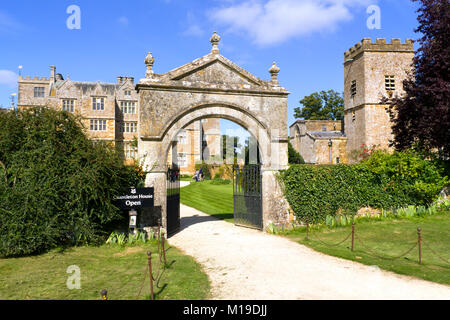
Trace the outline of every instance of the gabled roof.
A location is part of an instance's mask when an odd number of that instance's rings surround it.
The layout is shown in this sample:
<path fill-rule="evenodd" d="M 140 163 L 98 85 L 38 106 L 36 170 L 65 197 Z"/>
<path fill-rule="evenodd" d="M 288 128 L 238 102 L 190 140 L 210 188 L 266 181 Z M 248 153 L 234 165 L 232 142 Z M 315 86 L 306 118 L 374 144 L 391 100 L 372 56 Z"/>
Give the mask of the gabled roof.
<path fill-rule="evenodd" d="M 240 91 L 287 95 L 289 92 L 278 84 L 276 77 L 279 71 L 278 67 L 272 66 L 269 72 L 272 73 L 272 80 L 268 81 L 262 80 L 239 66 L 230 60 L 219 54 L 216 43 L 212 40 L 213 46 L 213 50 L 208 54 L 191 62 L 163 74 L 157 74 L 152 71 L 154 59 L 150 52 L 146 59 L 147 69 L 146 78 L 140 80 L 136 87 L 159 87 L 192 90 L 190 89 L 229 91 Z"/>
<path fill-rule="evenodd" d="M 217 62 L 227 68 L 252 84 L 258 86 L 263 85 L 264 81 L 255 76 L 239 66 L 230 60 L 219 54 L 214 54 L 210 53 L 210 54 L 204 56 L 189 63 L 175 69 L 165 74 L 161 75 L 161 80 L 177 81 L 187 77 L 213 65 Z"/>

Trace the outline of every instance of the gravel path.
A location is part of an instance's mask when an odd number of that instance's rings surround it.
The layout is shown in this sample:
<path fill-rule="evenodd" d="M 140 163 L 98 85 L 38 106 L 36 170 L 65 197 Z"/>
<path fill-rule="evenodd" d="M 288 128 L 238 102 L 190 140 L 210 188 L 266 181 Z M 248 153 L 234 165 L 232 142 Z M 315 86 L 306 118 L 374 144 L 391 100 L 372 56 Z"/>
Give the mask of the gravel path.
<path fill-rule="evenodd" d="M 287 239 L 263 233 L 252 229 L 237 227 L 232 224 L 219 220 L 187 206 L 181 205 L 181 231 L 169 239 L 170 243 L 196 259 L 203 267 L 210 278 L 212 287 L 211 299 L 237 300 L 320 299 L 446 299 L 450 299 L 450 286 L 442 285 L 380 270 L 376 267 L 372 267 L 322 254 Z"/>

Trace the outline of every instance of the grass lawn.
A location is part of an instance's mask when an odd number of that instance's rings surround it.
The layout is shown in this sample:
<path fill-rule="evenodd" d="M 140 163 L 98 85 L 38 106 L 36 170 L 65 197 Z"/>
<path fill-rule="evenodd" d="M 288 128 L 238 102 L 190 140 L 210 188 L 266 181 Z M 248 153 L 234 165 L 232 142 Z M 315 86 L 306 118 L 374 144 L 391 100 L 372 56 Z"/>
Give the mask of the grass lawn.
<path fill-rule="evenodd" d="M 422 245 L 422 266 L 418 262 L 418 247 L 414 248 L 411 252 L 404 257 L 391 261 L 378 258 L 368 253 L 367 249 L 363 247 L 357 238 L 355 238 L 355 250 L 351 252 L 351 237 L 342 244 L 333 247 L 325 245 L 317 239 L 321 240 L 329 244 L 336 244 L 345 239 L 351 231 L 351 226 L 331 229 L 326 228 L 319 230 L 313 230 L 307 241 L 305 237 L 305 228 L 291 231 L 287 234 L 288 237 L 298 242 L 323 253 L 359 262 L 368 265 L 376 265 L 382 269 L 416 277 L 445 284 L 450 284 L 450 265 L 435 256 L 426 245 Z M 450 212 L 446 211 L 435 215 L 422 218 L 417 217 L 408 219 L 392 219 L 381 221 L 372 220 L 358 221 L 356 228 L 356 233 L 366 246 L 374 253 L 383 257 L 395 257 L 404 253 L 417 242 L 417 228 L 422 227 L 422 238 L 427 245 L 444 259 L 450 262 Z"/>
<path fill-rule="evenodd" d="M 107 289 L 109 300 L 136 300 L 146 272 L 147 258 L 147 250 L 152 251 L 152 266 L 155 278 L 158 270 L 159 262 L 157 246 L 153 244 L 120 247 L 116 245 L 105 245 L 98 247 L 78 247 L 69 249 L 63 252 L 55 250 L 48 253 L 32 257 L 0 259 L 0 300 L 20 299 L 43 300 L 93 300 L 100 299 L 100 293 L 101 289 Z M 209 280 L 207 276 L 193 259 L 180 253 L 176 248 L 170 247 L 167 252 L 167 262 L 173 264 L 163 273 L 158 289 L 154 283 L 155 299 L 178 300 L 184 299 L 201 300 L 207 299 L 210 287 Z M 77 265 L 81 271 L 81 290 L 69 290 L 65 284 L 71 274 L 66 273 L 67 268 L 72 265 Z M 149 299 L 150 293 L 148 273 L 139 299 Z"/>
<path fill-rule="evenodd" d="M 199 182 L 193 182 L 188 186 L 181 188 L 181 203 L 199 210 L 223 220 L 234 223 L 233 212 L 233 184 L 219 185 L 210 184 L 213 182 L 211 181 L 203 181 Z"/>

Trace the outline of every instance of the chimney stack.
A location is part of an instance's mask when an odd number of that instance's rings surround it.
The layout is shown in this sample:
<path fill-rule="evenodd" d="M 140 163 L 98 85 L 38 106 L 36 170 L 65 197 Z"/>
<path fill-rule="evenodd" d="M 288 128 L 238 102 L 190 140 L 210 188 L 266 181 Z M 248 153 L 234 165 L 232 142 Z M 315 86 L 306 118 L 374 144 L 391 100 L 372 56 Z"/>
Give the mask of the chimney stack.
<path fill-rule="evenodd" d="M 50 76 L 50 80 L 53 84 L 55 82 L 56 68 L 56 67 L 52 65 L 53 66 L 50 66 L 51 75 Z"/>

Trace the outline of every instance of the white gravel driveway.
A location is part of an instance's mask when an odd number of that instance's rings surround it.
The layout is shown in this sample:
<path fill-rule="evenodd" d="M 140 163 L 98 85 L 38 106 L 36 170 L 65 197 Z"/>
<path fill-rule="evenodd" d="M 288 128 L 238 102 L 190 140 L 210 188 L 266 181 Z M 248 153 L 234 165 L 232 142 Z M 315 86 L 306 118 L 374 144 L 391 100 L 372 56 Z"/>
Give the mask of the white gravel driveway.
<path fill-rule="evenodd" d="M 450 287 L 414 278 L 398 275 L 350 261 L 324 255 L 290 240 L 247 228 L 237 227 L 230 223 L 219 220 L 187 206 L 181 205 L 181 231 L 169 239 L 169 243 L 193 257 L 203 266 L 211 281 L 212 289 L 210 299 L 240 300 L 299 299 L 450 299 Z"/>

